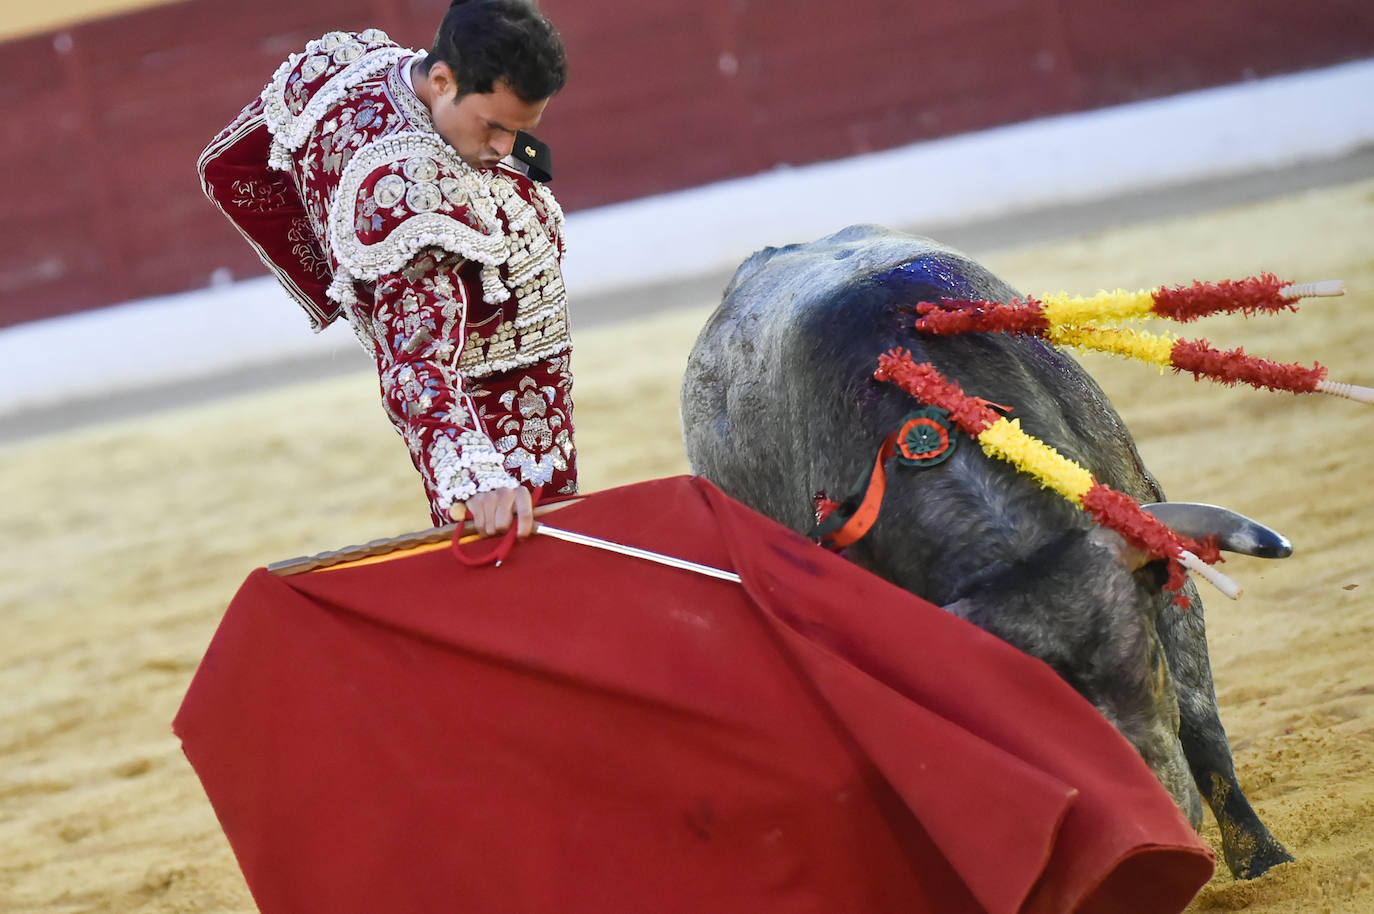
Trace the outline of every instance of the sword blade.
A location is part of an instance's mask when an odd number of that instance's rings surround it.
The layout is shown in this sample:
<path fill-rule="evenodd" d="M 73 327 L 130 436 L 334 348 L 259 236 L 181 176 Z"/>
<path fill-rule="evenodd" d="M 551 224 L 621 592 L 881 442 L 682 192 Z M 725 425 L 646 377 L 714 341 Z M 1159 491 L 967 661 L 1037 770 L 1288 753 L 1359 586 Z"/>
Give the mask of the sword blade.
<path fill-rule="evenodd" d="M 537 523 L 533 532 L 564 541 L 612 552 L 724 580 L 740 583 L 741 579 L 737 574 L 710 566 L 602 539 L 584 534 L 553 527 L 543 523 Z"/>

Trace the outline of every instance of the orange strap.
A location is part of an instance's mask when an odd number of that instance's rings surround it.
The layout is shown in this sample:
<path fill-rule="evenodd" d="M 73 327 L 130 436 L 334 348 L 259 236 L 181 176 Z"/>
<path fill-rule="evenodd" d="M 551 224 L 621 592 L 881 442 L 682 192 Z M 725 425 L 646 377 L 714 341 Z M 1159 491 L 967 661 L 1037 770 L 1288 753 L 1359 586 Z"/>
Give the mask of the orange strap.
<path fill-rule="evenodd" d="M 953 443 L 948 425 L 918 413 L 908 417 L 899 428 L 885 439 L 878 452 L 861 503 L 843 523 L 839 524 L 841 508 L 818 521 L 810 536 L 829 548 L 838 550 L 853 544 L 866 535 L 876 522 L 885 492 L 885 462 L 899 454 L 904 463 L 922 466 L 937 463 L 947 455 Z M 911 433 L 918 427 L 927 427 L 935 432 L 938 442 L 932 450 L 924 452 L 912 451 Z M 1012 408 L 980 398 L 970 398 L 984 407 L 1010 413 Z M 852 502 L 852 496 L 845 499 L 844 505 Z"/>
<path fill-rule="evenodd" d="M 835 531 L 821 534 L 820 543 L 832 549 L 842 549 L 856 542 L 869 532 L 878 517 L 885 490 L 885 476 L 884 463 L 893 456 L 899 432 L 893 431 L 880 448 L 862 501 L 852 515 Z"/>
<path fill-rule="evenodd" d="M 488 538 L 490 548 L 484 553 L 476 554 L 465 551 L 460 545 L 460 537 L 455 533 L 450 547 L 453 554 L 461 564 L 470 567 L 477 567 L 487 565 L 498 565 L 507 558 L 516 540 L 518 526 L 513 520 L 508 530 L 496 537 Z"/>

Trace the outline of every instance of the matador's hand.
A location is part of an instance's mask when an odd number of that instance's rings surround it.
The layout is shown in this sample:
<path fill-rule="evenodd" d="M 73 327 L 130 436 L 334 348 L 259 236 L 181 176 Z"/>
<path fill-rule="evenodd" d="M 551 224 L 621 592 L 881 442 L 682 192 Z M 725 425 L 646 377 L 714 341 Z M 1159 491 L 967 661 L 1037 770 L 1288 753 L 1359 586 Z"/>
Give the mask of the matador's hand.
<path fill-rule="evenodd" d="M 524 539 L 531 535 L 533 528 L 533 505 L 530 491 L 522 486 L 492 490 L 475 495 L 465 503 L 477 532 L 485 536 L 506 532 L 514 519 L 517 524 L 517 538 Z"/>

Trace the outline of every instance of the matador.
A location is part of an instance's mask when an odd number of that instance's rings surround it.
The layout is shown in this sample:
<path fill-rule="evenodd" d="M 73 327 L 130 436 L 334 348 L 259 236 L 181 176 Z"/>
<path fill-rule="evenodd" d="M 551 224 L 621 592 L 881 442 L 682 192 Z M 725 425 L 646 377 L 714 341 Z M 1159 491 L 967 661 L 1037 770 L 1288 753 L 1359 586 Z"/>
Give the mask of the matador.
<path fill-rule="evenodd" d="M 319 331 L 343 316 L 376 364 L 385 412 L 406 443 L 424 484 L 435 525 L 451 521 L 450 508 L 483 493 L 522 486 L 560 493 L 576 492 L 568 319 L 560 263 L 564 250 L 563 213 L 549 190 L 504 157 L 519 129 L 497 118 L 537 120 L 540 99 L 522 98 L 508 74 L 497 73 L 491 93 L 455 86 L 451 95 L 445 78 L 461 84 L 461 72 L 428 54 L 401 48 L 380 30 L 327 33 L 281 64 L 263 91 L 211 143 L 198 161 L 204 191 L 243 235 Z M 481 2 L 455 5 L 456 10 L 494 5 Z"/>

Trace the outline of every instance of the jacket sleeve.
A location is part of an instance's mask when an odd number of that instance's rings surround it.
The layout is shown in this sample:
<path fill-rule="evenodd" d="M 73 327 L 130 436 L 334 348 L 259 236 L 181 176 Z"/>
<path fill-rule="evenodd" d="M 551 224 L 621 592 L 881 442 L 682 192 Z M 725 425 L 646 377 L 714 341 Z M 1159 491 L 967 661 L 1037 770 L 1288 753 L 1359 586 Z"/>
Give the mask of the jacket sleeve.
<path fill-rule="evenodd" d="M 479 266 L 451 253 L 428 249 L 400 271 L 381 276 L 373 288 L 370 331 L 375 348 L 382 400 L 389 418 L 406 443 L 423 481 L 436 524 L 450 521 L 449 507 L 477 493 L 519 485 L 504 466 L 504 458 L 483 430 L 476 408 L 458 369 L 466 332 L 467 286 L 460 272 Z M 367 318 L 355 311 L 355 330 L 362 332 Z"/>
<path fill-rule="evenodd" d="M 271 139 L 263 114 L 263 103 L 259 97 L 207 146 L 197 163 L 203 191 L 251 245 L 258 256 L 296 302 L 306 311 L 313 329 L 320 331 L 338 317 L 341 308 L 325 296 L 331 279 L 331 268 L 299 195 L 289 174 L 269 167 L 268 156 Z"/>

